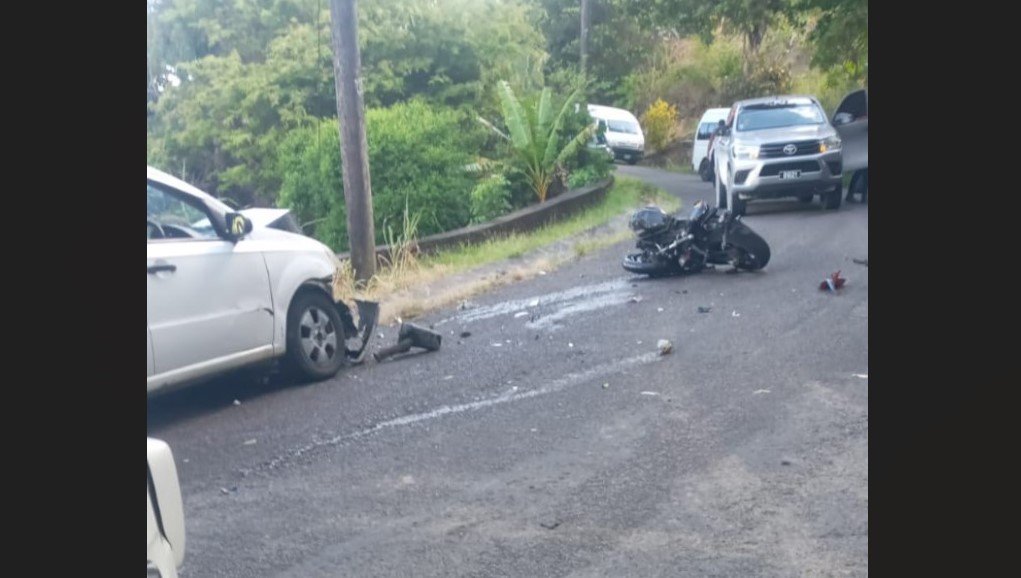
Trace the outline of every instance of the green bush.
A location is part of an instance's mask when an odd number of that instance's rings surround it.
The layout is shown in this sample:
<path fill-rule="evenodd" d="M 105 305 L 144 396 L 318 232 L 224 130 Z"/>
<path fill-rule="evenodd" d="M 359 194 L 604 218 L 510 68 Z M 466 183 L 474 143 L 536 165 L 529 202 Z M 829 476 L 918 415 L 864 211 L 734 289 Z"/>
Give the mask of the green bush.
<path fill-rule="evenodd" d="M 471 217 L 471 195 L 477 176 L 466 168 L 475 160 L 470 151 L 478 151 L 485 136 L 478 124 L 458 111 L 435 108 L 418 100 L 383 109 L 368 109 L 366 116 L 376 242 L 382 244 L 387 226 L 397 226 L 403 220 L 406 205 L 410 214 L 419 216 L 418 232 L 423 236 L 467 226 Z M 336 119 L 329 119 L 319 125 L 291 132 L 280 147 L 279 166 L 283 181 L 278 203 L 292 209 L 303 223 L 317 221 L 313 235 L 337 250 L 348 249 L 346 215 L 340 166 L 339 136 Z"/>
<path fill-rule="evenodd" d="M 471 193 L 471 223 L 478 223 L 486 222 L 509 212 L 512 207 L 510 202 L 511 196 L 510 182 L 503 174 L 497 173 L 480 180 Z"/>

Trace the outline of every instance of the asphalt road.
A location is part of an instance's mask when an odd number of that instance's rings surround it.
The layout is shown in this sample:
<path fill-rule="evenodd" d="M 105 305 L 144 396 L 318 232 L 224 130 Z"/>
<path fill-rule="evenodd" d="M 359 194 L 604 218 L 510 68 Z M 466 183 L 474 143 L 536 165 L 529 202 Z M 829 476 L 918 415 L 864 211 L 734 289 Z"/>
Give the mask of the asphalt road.
<path fill-rule="evenodd" d="M 240 377 L 148 402 L 147 433 L 170 442 L 178 462 L 186 512 L 187 552 L 182 577 L 203 577 L 624 577 L 868 576 L 868 269 L 850 258 L 868 258 L 868 206 L 847 203 L 834 212 L 792 201 L 751 204 L 745 221 L 771 243 L 772 261 L 761 273 L 708 272 L 689 278 L 649 280 L 628 275 L 618 264 L 629 242 L 604 249 L 548 274 L 475 298 L 467 309 L 450 308 L 417 321 L 444 332 L 442 351 L 354 367 L 328 382 L 300 387 L 256 384 Z M 687 207 L 712 189 L 694 177 L 624 166 L 620 173 L 640 176 L 682 197 Z M 839 293 L 820 292 L 818 284 L 837 269 L 849 280 Z M 671 354 L 658 355 L 659 339 L 673 342 Z M 384 328 L 386 345 L 393 341 L 396 328 Z"/>

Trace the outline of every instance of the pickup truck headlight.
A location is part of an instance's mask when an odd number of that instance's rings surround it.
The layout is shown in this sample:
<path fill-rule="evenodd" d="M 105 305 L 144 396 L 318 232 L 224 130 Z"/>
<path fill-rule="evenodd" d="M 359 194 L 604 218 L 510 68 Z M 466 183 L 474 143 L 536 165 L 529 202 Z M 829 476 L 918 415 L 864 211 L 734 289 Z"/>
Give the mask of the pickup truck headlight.
<path fill-rule="evenodd" d="M 734 154 L 737 159 L 757 159 L 759 155 L 759 147 L 756 145 L 741 145 L 739 144 L 734 146 Z"/>
<path fill-rule="evenodd" d="M 830 151 L 835 151 L 840 150 L 842 145 L 841 140 L 838 136 L 832 136 L 823 140 L 820 146 L 820 152 L 823 153 Z"/>

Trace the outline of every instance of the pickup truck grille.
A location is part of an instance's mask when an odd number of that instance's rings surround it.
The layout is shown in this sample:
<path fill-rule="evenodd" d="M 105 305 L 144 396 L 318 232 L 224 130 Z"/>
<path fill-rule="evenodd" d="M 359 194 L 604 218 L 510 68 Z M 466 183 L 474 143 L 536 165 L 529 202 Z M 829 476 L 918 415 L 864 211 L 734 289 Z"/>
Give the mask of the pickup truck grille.
<path fill-rule="evenodd" d="M 779 158 L 817 154 L 820 150 L 820 140 L 807 140 L 805 141 L 785 142 L 762 145 L 759 152 L 759 158 Z M 797 149 L 791 154 L 785 153 L 783 149 L 789 145 L 794 145 Z"/>

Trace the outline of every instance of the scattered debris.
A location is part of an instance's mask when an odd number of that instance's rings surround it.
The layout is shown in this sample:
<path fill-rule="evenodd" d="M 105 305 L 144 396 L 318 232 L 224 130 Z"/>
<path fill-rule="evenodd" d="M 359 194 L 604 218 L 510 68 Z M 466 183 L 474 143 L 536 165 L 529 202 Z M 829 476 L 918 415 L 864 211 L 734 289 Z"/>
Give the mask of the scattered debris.
<path fill-rule="evenodd" d="M 792 465 L 792 461 L 789 459 L 785 458 L 781 460 L 781 465 L 785 466 L 789 466 Z"/>
<path fill-rule="evenodd" d="M 538 429 L 536 428 L 532 428 L 531 427 L 530 432 L 534 433 L 538 432 Z"/>
<path fill-rule="evenodd" d="M 569 342 L 568 345 L 569 348 L 573 348 L 574 346 L 573 342 Z"/>
<path fill-rule="evenodd" d="M 444 380 L 448 380 L 453 379 L 454 376 L 452 375 L 448 375 L 443 378 Z"/>
<path fill-rule="evenodd" d="M 492 343 L 491 346 L 496 347 L 502 347 L 503 344 L 498 342 L 494 342 L 496 343 Z"/>
<path fill-rule="evenodd" d="M 772 392 L 768 389 L 758 389 L 753 392 L 753 394 L 761 394 L 770 393 Z"/>
<path fill-rule="evenodd" d="M 673 349 L 673 344 L 668 340 L 664 339 L 660 339 L 657 343 L 657 348 L 659 349 L 660 355 L 665 355 L 671 353 Z"/>
<path fill-rule="evenodd" d="M 631 303 L 639 303 L 641 300 L 641 298 L 637 296 L 634 296 L 629 299 L 630 304 Z"/>
<path fill-rule="evenodd" d="M 220 489 L 221 493 L 225 495 L 229 495 L 229 494 L 237 492 L 237 486 L 231 486 L 230 488 L 222 487 Z"/>
<path fill-rule="evenodd" d="M 460 333 L 460 337 L 462 338 L 466 338 L 471 336 L 472 335 L 470 331 L 463 331 Z"/>
<path fill-rule="evenodd" d="M 539 301 L 538 299 L 534 299 L 529 305 L 531 307 L 536 307 L 539 305 Z"/>
<path fill-rule="evenodd" d="M 868 374 L 853 374 L 854 377 L 856 377 L 864 379 L 868 379 Z"/>
<path fill-rule="evenodd" d="M 556 528 L 560 525 L 560 521 L 555 521 L 551 522 L 541 522 L 540 525 L 541 526 L 546 529 L 551 530 L 555 529 Z"/>
<path fill-rule="evenodd" d="M 733 316 L 731 317 L 740 317 L 740 313 L 739 313 L 735 310 L 733 310 L 731 315 Z"/>
<path fill-rule="evenodd" d="M 842 288 L 845 284 L 847 280 L 839 276 L 842 271 L 838 270 L 829 277 L 824 280 L 819 286 L 819 289 L 824 291 L 828 290 L 831 292 L 836 292 L 836 290 Z"/>
<path fill-rule="evenodd" d="M 708 313 L 710 312 L 712 308 L 710 307 L 702 306 L 698 306 L 697 311 L 698 309 L 698 313 L 703 314 Z"/>
<path fill-rule="evenodd" d="M 528 315 L 530 314 L 526 311 L 522 311 L 515 313 L 514 318 L 518 318 L 523 317 Z"/>
<path fill-rule="evenodd" d="M 660 307 L 658 308 L 657 309 L 658 312 L 662 312 L 665 310 L 661 307 Z"/>
<path fill-rule="evenodd" d="M 637 344 L 640 345 L 644 342 L 641 340 L 637 340 Z"/>
<path fill-rule="evenodd" d="M 373 356 L 377 362 L 397 354 L 405 352 L 414 347 L 424 349 L 428 351 L 436 351 L 440 349 L 442 338 L 441 334 L 426 328 L 410 323 L 401 322 L 397 344 L 374 352 Z"/>
<path fill-rule="evenodd" d="M 233 405 L 236 406 L 240 406 L 241 404 L 241 403 L 238 399 L 234 399 L 236 400 L 233 400 Z"/>
<path fill-rule="evenodd" d="M 852 261 L 856 264 L 862 265 L 868 267 L 868 259 L 861 259 L 853 258 Z"/>
<path fill-rule="evenodd" d="M 651 391 L 644 391 L 640 392 L 640 395 L 649 396 L 657 396 L 661 395 L 657 392 Z"/>
<path fill-rule="evenodd" d="M 243 442 L 243 445 L 247 445 L 246 446 L 250 445 L 254 445 L 258 442 L 257 441 L 256 439 L 248 439 Z"/>
<path fill-rule="evenodd" d="M 608 389 L 610 387 L 609 383 L 603 383 L 602 386 L 603 389 Z"/>

